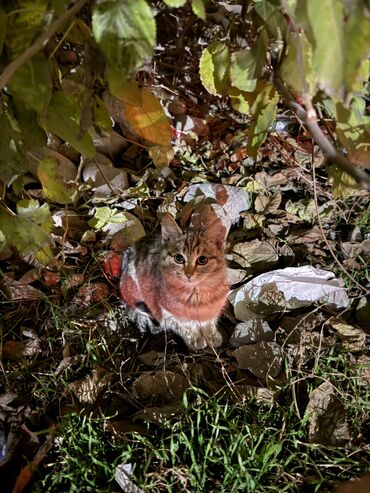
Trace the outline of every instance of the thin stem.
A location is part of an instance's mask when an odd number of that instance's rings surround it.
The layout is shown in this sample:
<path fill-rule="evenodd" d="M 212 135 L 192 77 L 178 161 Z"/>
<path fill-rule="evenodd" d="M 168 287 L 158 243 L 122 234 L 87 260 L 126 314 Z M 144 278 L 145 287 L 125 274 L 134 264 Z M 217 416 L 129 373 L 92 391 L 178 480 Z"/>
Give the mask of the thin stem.
<path fill-rule="evenodd" d="M 296 115 L 309 132 L 328 160 L 330 162 L 339 166 L 357 181 L 360 187 L 370 191 L 370 177 L 365 171 L 358 167 L 357 167 L 347 159 L 338 151 L 335 148 L 323 133 L 315 118 L 316 112 L 311 112 L 310 114 L 299 104 L 295 101 L 277 74 L 273 71 L 272 76 L 273 84 L 283 99 L 286 104 Z"/>
<path fill-rule="evenodd" d="M 48 29 L 36 39 L 36 41 L 17 58 L 7 65 L 0 75 L 0 90 L 2 90 L 7 84 L 16 71 L 42 49 L 50 38 L 59 30 L 60 30 L 67 21 L 81 10 L 90 0 L 79 0 L 76 4 L 64 13 L 52 23 Z"/>

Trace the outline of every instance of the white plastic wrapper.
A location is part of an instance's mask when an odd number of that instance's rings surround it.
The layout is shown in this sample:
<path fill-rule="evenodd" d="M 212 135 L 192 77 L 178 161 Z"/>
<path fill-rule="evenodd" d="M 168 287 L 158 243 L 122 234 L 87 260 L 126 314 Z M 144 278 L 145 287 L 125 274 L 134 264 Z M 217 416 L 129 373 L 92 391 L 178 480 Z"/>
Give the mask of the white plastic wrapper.
<path fill-rule="evenodd" d="M 254 318 L 256 313 L 260 315 L 288 311 L 299 308 L 309 306 L 317 302 L 328 304 L 337 309 L 346 308 L 349 304 L 349 298 L 346 290 L 332 272 L 314 268 L 310 265 L 300 267 L 292 267 L 271 271 L 258 276 L 241 287 L 232 291 L 229 295 L 229 300 L 234 308 L 235 317 L 242 321 Z"/>

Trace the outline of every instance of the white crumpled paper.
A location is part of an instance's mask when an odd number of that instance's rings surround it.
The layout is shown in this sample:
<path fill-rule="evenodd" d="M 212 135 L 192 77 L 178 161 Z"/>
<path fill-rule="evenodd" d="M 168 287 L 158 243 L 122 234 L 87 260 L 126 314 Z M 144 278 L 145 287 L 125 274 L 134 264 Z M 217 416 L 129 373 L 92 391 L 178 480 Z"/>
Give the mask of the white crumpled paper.
<path fill-rule="evenodd" d="M 218 204 L 222 206 L 227 215 L 230 219 L 231 223 L 235 223 L 239 220 L 241 212 L 249 209 L 251 205 L 251 195 L 241 188 L 234 186 L 210 183 L 199 183 L 190 185 L 189 189 L 184 198 L 184 202 L 188 202 L 196 197 L 213 198 Z"/>
<path fill-rule="evenodd" d="M 243 286 L 230 292 L 229 299 L 234 308 L 235 317 L 242 321 L 254 318 L 256 313 L 260 315 L 292 310 L 298 308 L 309 306 L 316 302 L 327 304 L 339 309 L 349 306 L 349 299 L 346 290 L 335 277 L 334 273 L 309 266 L 301 267 L 292 267 L 276 270 L 262 274 L 248 282 Z"/>

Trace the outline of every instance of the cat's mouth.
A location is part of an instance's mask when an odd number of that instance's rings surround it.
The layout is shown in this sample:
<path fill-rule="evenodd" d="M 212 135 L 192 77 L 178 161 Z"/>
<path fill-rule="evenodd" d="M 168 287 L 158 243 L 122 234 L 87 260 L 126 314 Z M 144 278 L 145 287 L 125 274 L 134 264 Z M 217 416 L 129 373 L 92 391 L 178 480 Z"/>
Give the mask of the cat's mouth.
<path fill-rule="evenodd" d="M 190 277 L 186 276 L 182 276 L 182 279 L 185 285 L 188 286 L 193 286 L 198 284 L 199 283 L 199 279 L 197 279 L 193 276 Z"/>

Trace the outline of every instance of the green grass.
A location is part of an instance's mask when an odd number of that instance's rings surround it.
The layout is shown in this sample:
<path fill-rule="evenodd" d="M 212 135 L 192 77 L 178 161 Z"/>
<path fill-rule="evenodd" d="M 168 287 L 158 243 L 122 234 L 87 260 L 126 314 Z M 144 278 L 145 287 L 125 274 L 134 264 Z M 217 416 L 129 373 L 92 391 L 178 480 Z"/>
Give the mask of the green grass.
<path fill-rule="evenodd" d="M 135 342 L 130 350 L 129 341 L 116 333 L 118 343 L 114 345 L 98 326 L 83 321 L 72 324 L 60 308 L 51 304 L 47 307 L 54 324 L 39 328 L 39 334 L 46 334 L 44 353 L 41 359 L 36 355 L 14 364 L 10 363 L 3 376 L 3 384 L 9 387 L 18 385 L 30 398 L 31 408 L 54 418 L 59 423 L 56 429 L 56 445 L 44 459 L 36 476 L 31 491 L 38 493 L 120 491 L 113 477 L 117 464 L 133 463 L 133 481 L 146 492 L 225 493 L 241 492 L 250 493 L 285 492 L 311 493 L 330 491 L 336 481 L 348 479 L 370 469 L 370 386 L 360 376 L 354 354 L 335 346 L 320 351 L 308 346 L 299 364 L 290 362 L 287 366 L 286 377 L 272 383 L 277 393 L 276 403 L 262 403 L 252 399 L 232 399 L 221 394 L 210 396 L 203 389 L 191 388 L 185 393 L 177 415 L 155 423 L 146 422 L 146 434 L 128 433 L 113 438 L 106 430 L 106 424 L 117 419 L 127 419 L 135 423 L 131 415 L 116 417 L 117 408 L 111 406 L 109 396 L 105 403 L 95 404 L 80 413 L 67 414 L 59 418 L 61 404 L 71 405 L 69 383 L 83 377 L 96 365 L 102 365 L 114 374 L 108 394 L 133 400 L 131 411 L 140 410 L 140 402 L 131 395 L 131 385 L 145 368 L 138 362 Z M 353 438 L 351 443 L 343 447 L 331 447 L 308 442 L 309 423 L 304 413 L 311 391 L 326 381 L 332 382 L 345 409 Z M 55 370 L 63 357 L 61 352 L 68 343 L 73 350 L 73 354 L 85 356 L 83 360 L 57 374 Z M 12 324 L 7 324 L 6 336 L 13 340 L 18 335 Z M 100 407 L 108 416 L 97 417 Z M 43 311 L 38 316 L 43 320 Z"/>
<path fill-rule="evenodd" d="M 123 455 L 126 462 L 131 462 L 136 458 L 136 480 L 146 491 L 187 492 L 273 492 L 321 491 L 334 480 L 348 477 L 348 469 L 354 474 L 362 469 L 369 469 L 370 465 L 365 453 L 358 453 L 348 457 L 350 448 L 329 448 L 307 442 L 307 423 L 296 416 L 293 404 L 284 405 L 276 404 L 270 409 L 265 405 L 255 403 L 232 404 L 215 397 L 209 398 L 199 390 L 192 405 L 185 398 L 183 419 L 161 429 L 153 439 L 137 435 Z M 138 461 L 137 457 L 145 457 L 144 461 Z"/>
<path fill-rule="evenodd" d="M 335 481 L 347 479 L 370 469 L 369 448 L 363 447 L 360 437 L 358 443 L 334 448 L 308 442 L 308 423 L 306 418 L 300 416 L 293 398 L 292 386 L 302 382 L 303 372 L 279 389 L 277 402 L 271 404 L 259 403 L 254 400 L 233 402 L 222 396 L 209 396 L 201 389 L 191 388 L 184 394 L 181 418 L 163 419 L 162 425 L 147 424 L 147 434 L 130 433 L 120 442 L 113 443 L 108 435 L 103 432 L 104 418 L 96 419 L 71 414 L 63 419 L 60 431 L 60 445 L 54 455 L 55 460 L 46 466 L 43 479 L 35 487 L 35 492 L 82 491 L 118 491 L 113 479 L 115 466 L 121 462 L 134 464 L 134 480 L 145 492 L 213 492 L 217 493 L 318 492 L 328 491 Z M 306 377 L 303 395 L 325 380 L 333 381 L 347 409 L 353 435 L 364 438 L 369 422 L 369 386 L 361 385 L 345 354 L 337 353 L 334 349 L 315 363 L 315 376 Z"/>
<path fill-rule="evenodd" d="M 60 435 L 58 439 L 56 448 L 52 453 L 41 470 L 42 478 L 36 481 L 32 491 L 45 493 L 68 492 L 72 493 L 104 491 L 110 491 L 109 486 L 114 482 L 114 473 L 117 461 L 120 455 L 120 447 L 115 446 L 104 434 L 102 427 L 102 420 L 90 418 L 82 415 L 70 414 L 63 419 L 59 431 Z"/>
<path fill-rule="evenodd" d="M 356 226 L 359 227 L 363 235 L 364 236 L 370 233 L 370 204 L 368 204 L 366 209 L 364 210 L 356 221 Z"/>

